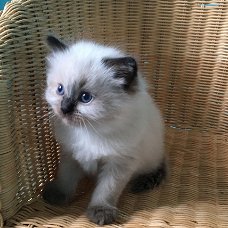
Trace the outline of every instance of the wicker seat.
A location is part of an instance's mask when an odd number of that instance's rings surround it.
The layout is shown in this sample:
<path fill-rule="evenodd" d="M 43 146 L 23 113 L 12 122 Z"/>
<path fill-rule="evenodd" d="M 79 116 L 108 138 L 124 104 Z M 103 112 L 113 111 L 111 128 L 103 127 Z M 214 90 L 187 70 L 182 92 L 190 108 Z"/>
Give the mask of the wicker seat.
<path fill-rule="evenodd" d="M 166 124 L 166 142 L 170 165 L 170 175 L 166 183 L 153 191 L 136 195 L 132 194 L 126 189 L 122 195 L 119 204 L 119 217 L 115 224 L 107 227 L 124 227 L 128 228 L 153 227 L 228 227 L 228 86 L 228 2 L 209 3 L 209 1 L 184 0 L 124 1 L 35 0 L 14 0 L 5 7 L 0 16 L 0 188 L 0 226 L 11 227 L 79 227 L 97 227 L 86 219 L 85 212 L 93 186 L 88 179 L 84 181 L 78 191 L 75 202 L 67 207 L 55 207 L 45 204 L 39 196 L 45 182 L 53 178 L 58 164 L 59 148 L 53 137 L 48 116 L 48 109 L 43 97 L 45 85 L 45 57 L 48 52 L 43 40 L 51 30 L 68 41 L 84 38 L 119 46 L 137 59 L 140 67 L 150 85 L 150 91 L 162 111 Z"/>

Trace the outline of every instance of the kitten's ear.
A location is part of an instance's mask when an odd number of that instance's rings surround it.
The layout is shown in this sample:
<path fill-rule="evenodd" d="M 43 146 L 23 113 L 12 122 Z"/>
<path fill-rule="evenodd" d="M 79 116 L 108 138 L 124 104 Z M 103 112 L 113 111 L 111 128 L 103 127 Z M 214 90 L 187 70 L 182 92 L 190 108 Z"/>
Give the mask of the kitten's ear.
<path fill-rule="evenodd" d="M 130 57 L 124 57 L 120 58 L 109 58 L 103 59 L 103 63 L 107 66 L 113 68 L 115 71 L 114 77 L 117 78 L 124 78 L 124 89 L 127 90 L 131 88 L 135 84 L 137 76 L 137 64 L 134 58 Z"/>
<path fill-rule="evenodd" d="M 49 47 L 54 51 L 62 51 L 66 49 L 67 49 L 67 45 L 54 36 L 52 35 L 48 35 L 46 39 L 46 42 Z"/>

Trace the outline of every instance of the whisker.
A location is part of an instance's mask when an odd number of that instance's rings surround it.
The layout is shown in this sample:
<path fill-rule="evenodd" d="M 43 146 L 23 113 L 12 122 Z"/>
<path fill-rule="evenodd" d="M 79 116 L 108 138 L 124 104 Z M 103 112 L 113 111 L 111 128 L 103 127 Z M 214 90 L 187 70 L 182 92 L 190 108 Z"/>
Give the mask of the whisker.
<path fill-rule="evenodd" d="M 88 129 L 84 120 L 83 117 L 81 118 L 85 127 L 87 134 L 88 138 L 89 136 L 89 134 Z"/>
<path fill-rule="evenodd" d="M 90 121 L 87 119 L 85 119 L 88 123 L 93 129 L 97 135 L 102 136 L 100 134 Z"/>
<path fill-rule="evenodd" d="M 54 112 L 50 112 L 46 113 L 39 119 L 44 120 L 43 124 L 44 123 L 45 124 L 49 122 L 52 118 L 56 118 L 56 116 Z"/>
<path fill-rule="evenodd" d="M 53 110 L 49 109 L 51 110 L 46 111 L 43 115 L 42 118 L 44 118 L 53 114 L 54 114 Z"/>
<path fill-rule="evenodd" d="M 81 117 L 80 119 L 79 117 L 79 121 L 80 129 L 82 129 Z"/>
<path fill-rule="evenodd" d="M 99 123 L 99 121 L 94 119 L 93 122 L 100 124 Z"/>

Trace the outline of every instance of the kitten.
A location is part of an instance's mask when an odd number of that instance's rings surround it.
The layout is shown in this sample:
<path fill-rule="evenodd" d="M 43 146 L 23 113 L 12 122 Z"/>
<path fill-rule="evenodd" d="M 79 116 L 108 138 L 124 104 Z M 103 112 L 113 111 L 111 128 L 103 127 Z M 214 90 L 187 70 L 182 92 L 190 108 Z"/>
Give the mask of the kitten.
<path fill-rule="evenodd" d="M 166 175 L 166 167 L 164 149 L 163 121 L 160 112 L 147 92 L 146 84 L 138 70 L 136 61 L 119 50 L 115 48 L 104 46 L 88 41 L 80 41 L 72 45 L 67 45 L 53 36 L 47 36 L 47 42 L 53 51 L 48 57 L 46 100 L 52 108 L 57 118 L 54 124 L 56 137 L 61 146 L 61 158 L 57 178 L 45 186 L 43 194 L 44 200 L 51 204 L 59 205 L 68 203 L 72 200 L 75 190 L 80 179 L 86 174 L 97 175 L 97 184 L 88 207 L 87 215 L 90 220 L 100 225 L 112 223 L 116 219 L 118 199 L 122 191 L 130 181 L 133 192 L 139 192 L 150 189 L 159 184 Z"/>

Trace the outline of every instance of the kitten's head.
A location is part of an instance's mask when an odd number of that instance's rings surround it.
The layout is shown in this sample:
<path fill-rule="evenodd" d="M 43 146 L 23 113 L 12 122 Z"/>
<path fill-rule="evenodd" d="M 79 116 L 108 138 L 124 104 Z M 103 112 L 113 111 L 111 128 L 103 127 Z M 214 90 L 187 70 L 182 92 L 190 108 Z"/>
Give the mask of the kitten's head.
<path fill-rule="evenodd" d="M 86 41 L 81 41 L 69 46 L 64 43 L 53 36 L 47 36 L 47 42 L 53 51 L 48 57 L 47 83 L 46 94 L 46 99 L 56 115 L 60 117 L 65 123 L 72 125 L 79 124 L 81 120 L 98 122 L 104 120 L 113 119 L 115 116 L 120 115 L 126 104 L 138 91 L 137 63 L 134 59 L 125 55 L 120 51 L 114 48 L 100 45 Z"/>

